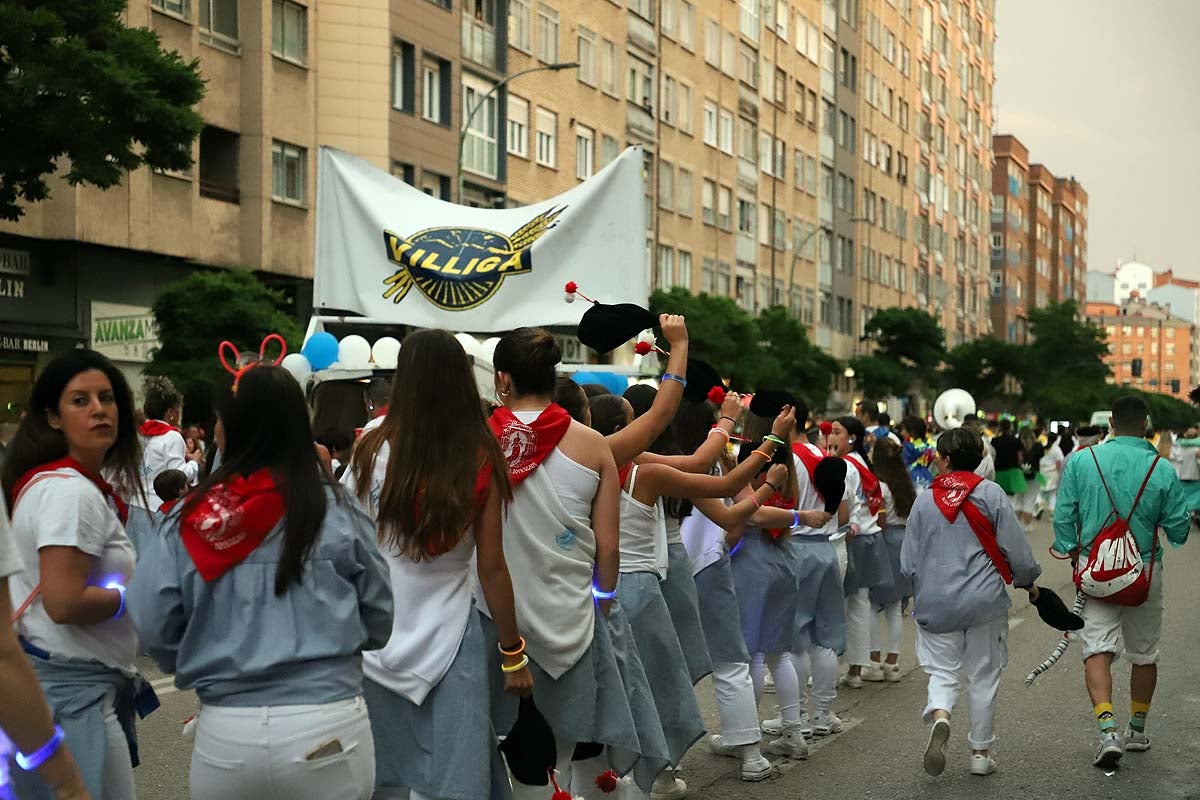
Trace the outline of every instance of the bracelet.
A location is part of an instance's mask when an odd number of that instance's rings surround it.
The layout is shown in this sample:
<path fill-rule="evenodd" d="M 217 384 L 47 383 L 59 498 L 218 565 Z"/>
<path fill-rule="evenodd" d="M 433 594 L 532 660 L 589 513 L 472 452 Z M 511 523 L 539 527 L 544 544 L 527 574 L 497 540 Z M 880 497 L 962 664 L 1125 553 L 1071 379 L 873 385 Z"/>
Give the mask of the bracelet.
<path fill-rule="evenodd" d="M 526 640 L 521 636 L 518 637 L 519 642 L 517 645 L 511 648 L 506 648 L 498 643 L 497 646 L 501 654 L 505 656 L 514 657 L 521 655 L 525 651 L 526 645 Z"/>
<path fill-rule="evenodd" d="M 680 382 L 685 389 L 687 385 L 687 381 L 684 376 L 668 373 L 663 373 L 660 383 L 661 382 L 672 380 Z"/>
<path fill-rule="evenodd" d="M 18 765 L 25 771 L 32 771 L 36 769 L 54 755 L 64 740 L 64 732 L 60 726 L 55 725 L 53 734 L 49 740 L 31 754 L 27 755 L 20 752 L 16 752 L 15 759 Z"/>
<path fill-rule="evenodd" d="M 787 443 L 781 438 L 772 433 L 768 434 L 764 437 L 764 441 L 770 441 L 775 443 L 780 446 L 786 446 Z"/>
<path fill-rule="evenodd" d="M 764 480 L 764 485 L 769 486 L 776 494 L 780 494 L 781 492 L 780 488 L 773 483 L 768 480 Z"/>
<path fill-rule="evenodd" d="M 757 449 L 752 452 L 752 455 L 758 455 L 768 462 L 772 460 L 773 456 L 767 453 L 760 449 Z"/>
<path fill-rule="evenodd" d="M 728 420 L 736 426 L 737 420 L 731 417 L 726 415 L 722 415 L 718 420 Z"/>
<path fill-rule="evenodd" d="M 529 663 L 529 659 L 528 655 L 523 655 L 521 661 L 514 665 L 501 665 L 501 671 L 506 674 L 518 672 L 526 668 Z"/>
<path fill-rule="evenodd" d="M 611 600 L 615 599 L 617 593 L 615 589 L 611 591 L 605 591 L 594 585 L 592 588 L 592 593 L 595 599 L 600 600 Z"/>
<path fill-rule="evenodd" d="M 718 433 L 724 436 L 727 442 L 730 438 L 730 433 L 721 428 L 715 426 L 711 428 L 708 434 L 710 436 L 715 433 Z"/>
<path fill-rule="evenodd" d="M 801 522 L 800 521 L 799 510 L 793 510 L 793 528 L 800 527 Z"/>
<path fill-rule="evenodd" d="M 118 619 L 124 615 L 125 607 L 126 587 L 114 580 L 105 584 L 103 588 L 110 589 L 118 591 L 120 601 L 118 610 L 111 619 Z"/>
<path fill-rule="evenodd" d="M 757 497 L 756 492 L 751 492 L 750 499 L 752 499 L 756 506 L 756 510 L 762 508 L 762 504 Z"/>

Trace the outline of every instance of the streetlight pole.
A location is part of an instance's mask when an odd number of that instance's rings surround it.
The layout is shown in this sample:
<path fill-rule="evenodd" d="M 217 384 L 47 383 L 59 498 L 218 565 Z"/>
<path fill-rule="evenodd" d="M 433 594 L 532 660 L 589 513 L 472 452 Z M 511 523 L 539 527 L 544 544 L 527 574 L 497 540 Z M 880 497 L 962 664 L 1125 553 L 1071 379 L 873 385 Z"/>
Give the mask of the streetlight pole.
<path fill-rule="evenodd" d="M 467 109 L 464 97 L 464 111 L 466 115 L 462 124 L 458 140 L 456 179 L 457 185 L 456 201 L 461 205 L 464 185 L 463 164 L 465 138 L 471 123 L 478 112 L 500 89 L 516 78 L 532 73 L 546 71 L 556 72 L 579 67 L 579 62 L 563 62 L 529 68 L 503 77 L 495 83 L 489 92 L 477 101 L 472 108 Z M 502 156 L 498 152 L 497 159 Z M 496 123 L 499 127 L 499 118 Z"/>
<path fill-rule="evenodd" d="M 801 252 L 811 239 L 821 231 L 821 227 L 818 225 L 802 240 L 800 241 L 794 249 L 789 272 L 788 291 L 788 303 L 790 308 L 796 266 Z M 850 220 L 850 223 L 869 221 L 865 217 L 855 217 Z M 818 251 L 817 257 L 819 263 L 820 254 Z"/>

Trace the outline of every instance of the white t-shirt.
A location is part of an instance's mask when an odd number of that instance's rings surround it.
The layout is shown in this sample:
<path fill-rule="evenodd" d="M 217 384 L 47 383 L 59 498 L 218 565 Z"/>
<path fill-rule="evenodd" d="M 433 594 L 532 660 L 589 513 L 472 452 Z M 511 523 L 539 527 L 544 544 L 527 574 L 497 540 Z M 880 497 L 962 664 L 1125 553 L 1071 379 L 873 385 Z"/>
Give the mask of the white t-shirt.
<path fill-rule="evenodd" d="M 100 585 L 113 579 L 127 585 L 135 564 L 135 550 L 116 513 L 93 483 L 74 469 L 65 468 L 40 474 L 25 489 L 16 506 L 12 521 L 13 540 L 26 569 L 10 578 L 9 591 L 14 610 L 20 607 L 41 579 L 39 549 L 49 546 L 72 546 L 94 557 L 94 568 L 87 582 L 91 585 Z M 32 603 L 17 624 L 17 629 L 31 644 L 56 656 L 100 662 L 132 675 L 139 641 L 129 615 L 86 626 L 53 623 L 40 599 Z"/>
<path fill-rule="evenodd" d="M 851 461 L 852 459 L 859 464 L 863 463 L 856 453 L 847 456 L 846 493 L 845 498 L 850 502 L 850 513 L 849 522 L 859 525 L 859 535 L 872 535 L 881 532 L 876 515 L 871 513 L 859 470 Z"/>
<path fill-rule="evenodd" d="M 23 565 L 17 553 L 13 540 L 7 512 L 3 498 L 0 498 L 0 578 L 6 578 L 22 571 Z"/>
<path fill-rule="evenodd" d="M 793 454 L 794 467 L 797 475 L 798 491 L 799 491 L 797 509 L 802 511 L 815 509 L 823 510 L 825 506 L 824 500 L 817 491 L 810 478 L 807 467 L 799 457 Z M 801 524 L 791 530 L 792 535 L 811 536 L 821 535 L 829 536 L 838 528 L 836 512 L 826 525 L 821 528 L 815 528 Z M 800 445 L 810 450 L 816 455 L 823 457 L 824 455 L 815 445 L 807 444 Z"/>
<path fill-rule="evenodd" d="M 884 505 L 886 512 L 886 517 L 885 522 L 888 527 L 906 525 L 907 518 L 900 515 L 897 511 L 894 496 L 888 484 L 880 480 L 880 486 L 884 501 Z"/>
<path fill-rule="evenodd" d="M 143 450 L 143 454 L 139 472 L 149 511 L 157 511 L 163 502 L 155 493 L 153 484 L 156 477 L 163 472 L 170 469 L 181 470 L 185 475 L 190 486 L 196 484 L 199 477 L 199 463 L 186 460 L 186 444 L 182 435 L 176 431 L 169 431 L 161 435 L 150 437 L 139 434 Z M 141 499 L 135 495 L 129 498 L 131 503 L 141 505 Z"/>

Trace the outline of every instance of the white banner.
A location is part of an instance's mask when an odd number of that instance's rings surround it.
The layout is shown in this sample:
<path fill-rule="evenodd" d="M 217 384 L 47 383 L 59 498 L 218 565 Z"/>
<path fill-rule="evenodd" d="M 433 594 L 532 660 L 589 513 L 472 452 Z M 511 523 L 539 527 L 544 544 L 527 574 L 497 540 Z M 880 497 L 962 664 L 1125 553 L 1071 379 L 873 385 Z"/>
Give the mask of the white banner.
<path fill-rule="evenodd" d="M 575 280 L 583 293 L 602 302 L 647 304 L 648 289 L 641 151 L 629 148 L 601 172 L 565 193 L 544 202 L 513 209 L 482 209 L 451 204 L 431 197 L 361 159 L 324 146 L 319 154 L 314 299 L 314 308 L 351 311 L 381 321 L 470 332 L 496 332 L 529 325 L 576 325 L 588 303 L 564 303 L 564 284 Z"/>
<path fill-rule="evenodd" d="M 91 302 L 91 347 L 115 361 L 136 362 L 149 362 L 153 350 L 159 346 L 156 320 L 151 309 L 147 307 L 101 302 Z"/>

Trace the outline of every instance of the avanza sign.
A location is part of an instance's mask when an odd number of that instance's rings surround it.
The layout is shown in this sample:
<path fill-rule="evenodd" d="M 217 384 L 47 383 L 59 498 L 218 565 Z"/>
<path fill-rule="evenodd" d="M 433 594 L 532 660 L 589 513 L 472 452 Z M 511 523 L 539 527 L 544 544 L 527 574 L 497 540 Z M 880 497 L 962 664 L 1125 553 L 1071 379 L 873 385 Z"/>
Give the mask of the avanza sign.
<path fill-rule="evenodd" d="M 92 302 L 91 307 L 91 347 L 114 360 L 125 361 L 148 362 L 154 349 L 159 346 L 156 321 L 150 309 L 146 307 L 98 302 Z"/>

